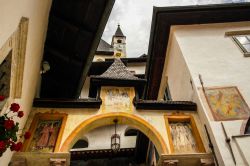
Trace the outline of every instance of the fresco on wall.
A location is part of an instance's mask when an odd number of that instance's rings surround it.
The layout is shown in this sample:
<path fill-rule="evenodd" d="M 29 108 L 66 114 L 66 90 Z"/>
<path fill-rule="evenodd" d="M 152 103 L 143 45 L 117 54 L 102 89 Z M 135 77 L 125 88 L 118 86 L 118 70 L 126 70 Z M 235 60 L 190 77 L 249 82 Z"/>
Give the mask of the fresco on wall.
<path fill-rule="evenodd" d="M 33 137 L 28 149 L 28 151 L 33 152 L 53 152 L 56 144 L 57 139 L 59 132 L 61 126 L 62 120 L 41 120 L 41 118 L 38 122 L 36 127 L 35 128 L 34 133 L 32 133 Z"/>
<path fill-rule="evenodd" d="M 193 135 L 192 128 L 189 122 L 173 122 L 169 123 L 170 127 L 170 131 L 172 139 L 174 149 L 174 153 L 196 153 L 198 152 L 198 148 L 194 137 Z"/>
<path fill-rule="evenodd" d="M 206 88 L 205 93 L 206 91 L 206 97 L 210 108 L 214 118 L 217 121 L 230 120 L 245 119 L 249 117 L 249 108 L 238 90 L 237 87 L 222 87 L 218 88 Z"/>
<path fill-rule="evenodd" d="M 134 98 L 134 88 L 130 87 L 102 87 L 101 90 L 101 98 L 103 102 L 102 106 L 102 110 L 105 111 L 131 111 L 133 96 Z"/>

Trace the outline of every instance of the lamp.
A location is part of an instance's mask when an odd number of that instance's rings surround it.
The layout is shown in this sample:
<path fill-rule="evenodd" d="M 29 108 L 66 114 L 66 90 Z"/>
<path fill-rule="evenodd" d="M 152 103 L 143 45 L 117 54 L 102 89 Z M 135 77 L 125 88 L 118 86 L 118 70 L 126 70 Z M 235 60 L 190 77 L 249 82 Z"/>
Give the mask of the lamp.
<path fill-rule="evenodd" d="M 50 66 L 48 62 L 47 61 L 43 61 L 41 65 L 41 69 L 40 74 L 43 74 L 50 70 Z"/>
<path fill-rule="evenodd" d="M 118 120 L 116 118 L 113 122 L 115 123 L 115 132 L 111 137 L 111 150 L 116 153 L 117 152 L 120 150 L 120 136 L 116 133 L 116 129 Z"/>

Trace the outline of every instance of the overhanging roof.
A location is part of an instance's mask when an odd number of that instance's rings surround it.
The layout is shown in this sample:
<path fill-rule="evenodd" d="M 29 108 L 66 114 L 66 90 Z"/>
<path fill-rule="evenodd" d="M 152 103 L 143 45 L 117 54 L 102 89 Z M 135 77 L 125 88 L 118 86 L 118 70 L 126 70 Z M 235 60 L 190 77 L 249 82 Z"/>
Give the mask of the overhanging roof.
<path fill-rule="evenodd" d="M 78 98 L 89 69 L 91 65 L 91 63 L 109 16 L 115 0 L 53 0 L 49 18 L 49 22 L 46 41 L 45 44 L 43 60 L 49 62 L 50 66 L 50 70 L 46 73 L 42 75 L 41 93 L 40 94 L 41 98 Z"/>
<path fill-rule="evenodd" d="M 145 87 L 146 79 L 141 78 L 137 77 L 132 73 L 131 73 L 125 65 L 121 60 L 122 59 L 114 59 L 114 61 L 104 73 L 100 75 L 90 77 L 90 82 L 89 97 L 96 97 L 97 93 L 97 90 L 102 86 L 128 86 L 135 87 L 138 91 L 141 97 L 141 95 Z"/>
<path fill-rule="evenodd" d="M 106 40 L 101 39 L 99 43 L 98 47 L 95 53 L 97 54 L 95 55 L 111 55 L 111 57 L 114 53 L 114 49 L 110 44 L 105 41 Z"/>
<path fill-rule="evenodd" d="M 90 69 L 88 75 L 101 75 L 103 73 L 110 67 L 114 60 L 114 58 L 110 59 L 105 59 L 105 61 L 102 61 L 92 62 L 91 68 Z M 146 63 L 147 59 L 147 57 L 145 56 L 139 56 L 141 57 L 133 58 L 121 58 L 121 60 L 124 64 L 126 66 L 131 65 L 136 63 L 137 64 L 145 65 L 144 64 Z"/>
<path fill-rule="evenodd" d="M 135 76 L 133 76 L 135 75 L 128 70 L 128 69 L 123 63 L 120 59 L 114 59 L 114 61 L 110 67 L 102 74 L 98 76 L 91 76 L 97 78 L 111 79 L 124 80 L 124 79 L 127 80 L 139 80 L 139 78 Z"/>
<path fill-rule="evenodd" d="M 214 5 L 192 6 L 166 7 L 154 7 L 150 38 L 148 53 L 148 59 L 147 63 L 146 72 L 147 85 L 144 96 L 145 96 L 145 99 L 157 99 L 159 90 L 162 73 L 163 71 L 166 53 L 170 32 L 171 26 L 176 25 L 184 25 L 199 24 L 216 23 L 233 22 L 246 21 L 250 21 L 250 3 L 243 3 L 239 4 L 224 4 Z"/>

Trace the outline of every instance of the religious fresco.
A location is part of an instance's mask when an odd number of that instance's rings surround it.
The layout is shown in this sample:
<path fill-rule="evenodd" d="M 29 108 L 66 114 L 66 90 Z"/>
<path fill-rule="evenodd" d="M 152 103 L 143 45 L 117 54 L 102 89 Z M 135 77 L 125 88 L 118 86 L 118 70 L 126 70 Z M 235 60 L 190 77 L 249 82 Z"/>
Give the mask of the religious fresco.
<path fill-rule="evenodd" d="M 59 150 L 59 147 L 61 139 L 63 133 L 67 118 L 67 114 L 53 113 L 36 113 L 34 117 L 29 130 L 31 133 L 31 138 L 24 141 L 23 151 L 34 152 L 55 152 Z"/>
<path fill-rule="evenodd" d="M 233 120 L 241 119 L 245 119 L 249 117 L 250 113 L 249 108 L 238 90 L 237 87 L 221 87 L 219 88 L 206 88 L 205 91 L 208 104 L 211 110 L 213 116 L 216 121 Z"/>
<path fill-rule="evenodd" d="M 132 101 L 134 97 L 134 88 L 130 87 L 102 87 L 101 90 L 101 98 L 103 102 L 102 106 L 102 110 L 105 111 L 131 111 L 132 103 Z"/>
<path fill-rule="evenodd" d="M 62 121 L 60 120 L 39 120 L 37 124 L 36 128 L 33 134 L 33 138 L 30 144 L 28 151 L 33 152 L 53 152 L 54 150 L 61 125 Z"/>
<path fill-rule="evenodd" d="M 164 115 L 165 122 L 168 135 L 168 138 L 170 146 L 170 153 L 179 154 L 201 153 L 202 153 L 206 152 L 203 144 L 197 127 L 194 119 L 192 115 L 179 114 L 177 115 Z"/>
<path fill-rule="evenodd" d="M 192 128 L 189 122 L 171 122 L 170 124 L 169 122 L 171 137 L 172 137 L 172 141 L 175 153 L 197 153 L 198 151 L 197 145 L 195 139 L 193 135 Z"/>

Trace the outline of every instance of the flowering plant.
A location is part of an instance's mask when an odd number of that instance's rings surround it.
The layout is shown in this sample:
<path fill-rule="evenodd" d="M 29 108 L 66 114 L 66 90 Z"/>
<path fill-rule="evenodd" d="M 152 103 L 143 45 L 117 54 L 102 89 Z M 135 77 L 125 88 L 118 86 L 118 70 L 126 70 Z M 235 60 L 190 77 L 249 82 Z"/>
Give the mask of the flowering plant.
<path fill-rule="evenodd" d="M 0 157 L 1 157 L 3 153 L 8 149 L 6 148 L 10 148 L 11 151 L 20 151 L 22 146 L 22 142 L 17 142 L 18 139 L 17 134 L 18 130 L 19 132 L 19 124 L 18 122 L 14 122 L 13 117 L 17 116 L 17 117 L 21 118 L 24 116 L 24 112 L 19 110 L 20 108 L 19 104 L 15 103 L 12 103 L 9 109 L 10 109 L 8 113 L 6 113 L 1 116 L 0 117 Z M 26 132 L 24 135 L 24 138 L 27 139 L 30 137 L 30 132 Z M 0 96 L 0 102 L 4 100 L 4 96 Z M 12 116 L 10 116 L 8 115 L 12 112 L 13 113 Z"/>

